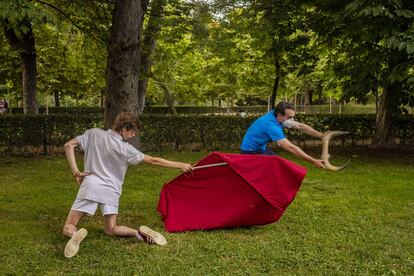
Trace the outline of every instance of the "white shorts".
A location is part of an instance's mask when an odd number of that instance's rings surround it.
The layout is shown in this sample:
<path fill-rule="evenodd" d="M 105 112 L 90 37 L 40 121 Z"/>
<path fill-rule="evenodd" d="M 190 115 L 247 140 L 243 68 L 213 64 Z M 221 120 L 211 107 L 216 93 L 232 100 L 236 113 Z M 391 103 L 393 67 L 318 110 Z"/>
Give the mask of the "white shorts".
<path fill-rule="evenodd" d="M 90 215 L 94 215 L 98 207 L 99 206 L 103 215 L 106 216 L 104 215 L 118 214 L 118 208 L 119 207 L 101 203 L 86 199 L 79 199 L 77 198 L 73 204 L 71 210 L 79 211 L 82 212 L 86 213 Z"/>

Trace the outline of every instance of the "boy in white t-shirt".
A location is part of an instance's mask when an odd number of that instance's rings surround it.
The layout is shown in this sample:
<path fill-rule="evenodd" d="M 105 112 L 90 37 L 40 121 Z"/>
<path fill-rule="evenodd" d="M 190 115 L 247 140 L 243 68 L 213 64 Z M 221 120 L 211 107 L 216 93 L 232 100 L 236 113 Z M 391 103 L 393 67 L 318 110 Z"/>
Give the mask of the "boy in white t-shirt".
<path fill-rule="evenodd" d="M 159 233 L 145 226 L 141 226 L 136 229 L 117 225 L 117 219 L 119 200 L 126 171 L 129 165 L 136 165 L 142 161 L 152 164 L 172 168 L 178 168 L 185 172 L 192 171 L 192 165 L 149 156 L 142 153 L 125 141 L 130 138 L 135 136 L 139 128 L 139 121 L 132 113 L 124 112 L 118 115 L 112 128 L 106 131 L 99 129 L 88 129 L 84 134 L 72 139 L 65 144 L 65 151 L 73 176 L 80 187 L 76 198 L 73 204 L 63 228 L 63 234 L 71 238 L 66 245 L 64 253 L 66 257 L 71 258 L 78 252 L 80 243 L 87 235 L 87 230 L 83 228 L 77 230 L 77 224 L 86 215 L 93 215 L 99 205 L 104 218 L 105 225 L 104 229 L 106 234 L 116 236 L 135 237 L 150 244 L 156 244 L 162 246 L 167 243 L 164 237 Z M 75 149 L 78 145 L 84 152 L 84 172 L 79 171 L 75 157 Z"/>

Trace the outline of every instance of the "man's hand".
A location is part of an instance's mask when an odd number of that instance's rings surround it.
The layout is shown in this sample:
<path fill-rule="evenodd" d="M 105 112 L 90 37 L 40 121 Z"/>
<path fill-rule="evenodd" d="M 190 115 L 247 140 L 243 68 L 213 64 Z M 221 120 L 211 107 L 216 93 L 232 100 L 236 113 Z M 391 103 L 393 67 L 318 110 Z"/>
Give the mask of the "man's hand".
<path fill-rule="evenodd" d="M 184 163 L 181 163 L 180 166 L 181 171 L 185 172 L 189 172 L 194 170 L 194 167 L 193 169 L 192 165 Z"/>
<path fill-rule="evenodd" d="M 325 161 L 323 160 L 315 160 L 313 163 L 315 167 L 319 168 L 323 168 L 323 169 L 327 168 L 325 166 Z"/>

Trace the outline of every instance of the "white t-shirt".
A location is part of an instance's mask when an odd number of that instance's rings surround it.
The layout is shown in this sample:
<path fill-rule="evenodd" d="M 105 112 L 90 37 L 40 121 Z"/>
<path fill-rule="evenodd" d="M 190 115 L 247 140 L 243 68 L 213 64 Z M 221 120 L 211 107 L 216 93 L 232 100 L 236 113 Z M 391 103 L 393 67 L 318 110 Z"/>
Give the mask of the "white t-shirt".
<path fill-rule="evenodd" d="M 92 173 L 85 177 L 81 185 L 77 195 L 77 199 L 86 199 L 118 207 L 125 175 L 127 169 L 130 164 L 136 165 L 143 160 L 144 154 L 139 151 L 130 144 L 123 141 L 122 136 L 110 129 L 106 131 L 94 128 L 86 131 L 83 135 L 77 136 L 76 138 L 81 148 L 84 152 L 84 172 Z"/>

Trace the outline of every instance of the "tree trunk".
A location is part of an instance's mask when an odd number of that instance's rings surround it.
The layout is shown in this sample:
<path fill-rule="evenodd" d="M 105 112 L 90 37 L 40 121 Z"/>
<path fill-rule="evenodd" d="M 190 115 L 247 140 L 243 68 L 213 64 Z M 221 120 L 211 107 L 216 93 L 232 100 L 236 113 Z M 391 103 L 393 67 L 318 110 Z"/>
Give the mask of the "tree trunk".
<path fill-rule="evenodd" d="M 168 88 L 164 83 L 159 83 L 159 84 L 163 90 L 165 97 L 166 102 L 169 107 L 171 114 L 176 115 L 178 115 L 177 111 L 176 111 L 174 102 L 174 98 L 172 94 Z"/>
<path fill-rule="evenodd" d="M 8 40 L 10 44 L 13 49 L 19 52 L 21 58 L 22 66 L 22 70 L 23 104 L 24 114 L 38 114 L 38 108 L 36 96 L 36 79 L 37 75 L 36 58 L 35 40 L 32 29 L 30 21 L 25 17 L 20 23 L 21 27 L 24 27 L 28 30 L 24 33 L 21 33 L 19 38 L 13 28 L 8 28 L 9 24 L 9 20 L 3 20 L 5 27 L 5 33 Z"/>
<path fill-rule="evenodd" d="M 320 84 L 318 82 L 317 90 L 318 88 L 318 105 L 322 105 L 322 88 Z"/>
<path fill-rule="evenodd" d="M 379 102 L 378 87 L 378 83 L 377 79 L 375 79 L 372 87 L 372 91 L 375 96 L 375 106 L 376 114 L 378 113 L 379 107 Z"/>
<path fill-rule="evenodd" d="M 397 104 L 399 96 L 398 89 L 389 84 L 386 83 L 383 88 L 383 92 L 380 98 L 379 107 L 376 117 L 376 123 L 374 136 L 373 143 L 374 146 L 380 148 L 386 148 L 393 144 L 394 144 L 394 131 L 395 119 Z"/>
<path fill-rule="evenodd" d="M 154 52 L 156 48 L 156 41 L 160 32 L 161 28 L 161 24 L 164 17 L 164 10 L 165 0 L 152 0 L 149 18 L 147 27 L 144 33 L 143 46 L 140 63 L 140 77 L 138 85 L 138 110 L 139 114 L 142 114 L 145 106 L 146 89 L 147 89 L 149 77 L 151 71 L 152 61 L 152 57 Z"/>
<path fill-rule="evenodd" d="M 105 90 L 101 90 L 100 102 L 100 106 L 101 108 L 104 107 L 104 102 L 105 94 Z"/>
<path fill-rule="evenodd" d="M 275 60 L 275 75 L 274 84 L 272 90 L 272 94 L 270 100 L 270 108 L 272 109 L 274 108 L 277 95 L 278 88 L 280 80 L 280 64 L 278 59 L 276 57 Z"/>
<path fill-rule="evenodd" d="M 306 111 L 304 108 L 305 97 L 306 96 L 302 95 L 300 97 L 300 105 L 301 107 L 300 108 L 301 112 Z"/>
<path fill-rule="evenodd" d="M 304 105 L 305 113 L 309 113 L 310 111 L 310 105 L 312 105 L 312 89 L 311 91 L 309 83 L 306 79 L 305 81 L 304 86 Z"/>
<path fill-rule="evenodd" d="M 227 99 L 227 109 L 226 113 L 230 113 L 233 106 L 233 99 L 229 97 Z"/>
<path fill-rule="evenodd" d="M 178 114 L 175 108 L 174 99 L 173 95 L 169 89 L 168 88 L 166 84 L 153 76 L 150 77 L 160 86 L 160 88 L 163 90 L 166 102 L 169 107 L 171 114 L 175 115 L 179 115 Z"/>
<path fill-rule="evenodd" d="M 105 128 L 107 129 L 111 127 L 116 117 L 120 112 L 127 111 L 132 113 L 138 115 L 138 100 L 137 102 L 139 74 L 141 42 L 144 11 L 146 8 L 146 2 L 138 0 L 126 0 L 122 1 L 116 1 L 113 16 L 111 32 L 108 48 L 107 77 L 106 80 L 107 85 L 106 89 L 105 108 Z"/>
<path fill-rule="evenodd" d="M 36 54 L 34 48 L 34 37 L 33 40 L 33 52 L 28 52 L 24 51 L 21 55 L 23 63 L 23 96 L 24 114 L 38 114 L 38 109 L 36 97 L 36 78 L 37 74 L 36 65 Z"/>
<path fill-rule="evenodd" d="M 59 91 L 54 91 L 54 101 L 55 107 L 60 107 L 60 104 Z"/>
<path fill-rule="evenodd" d="M 308 88 L 304 91 L 305 93 L 305 103 L 304 101 L 305 106 L 313 105 L 312 104 L 312 90 L 309 90 Z"/>

